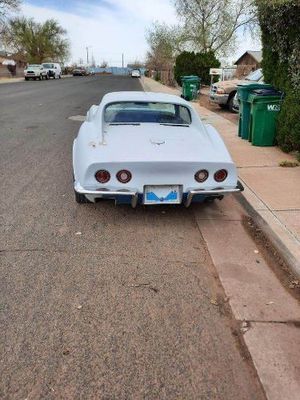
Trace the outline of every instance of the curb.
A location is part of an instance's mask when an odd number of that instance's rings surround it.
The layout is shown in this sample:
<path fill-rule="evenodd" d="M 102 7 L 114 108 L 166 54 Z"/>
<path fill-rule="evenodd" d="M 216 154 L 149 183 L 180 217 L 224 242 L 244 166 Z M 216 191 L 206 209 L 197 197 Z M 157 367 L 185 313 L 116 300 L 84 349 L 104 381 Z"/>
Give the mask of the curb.
<path fill-rule="evenodd" d="M 287 247 L 281 239 L 268 223 L 252 205 L 241 192 L 240 195 L 235 197 L 237 200 L 253 220 L 255 223 L 269 239 L 271 243 L 282 259 L 288 267 L 297 278 L 300 278 L 300 262 Z"/>
<path fill-rule="evenodd" d="M 279 236 L 270 225 L 260 214 L 253 206 L 245 196 L 241 192 L 240 195 L 235 197 L 240 204 L 245 210 L 253 220 L 255 223 L 268 238 L 275 249 L 293 274 L 298 278 L 300 278 L 300 262 L 293 254 Z"/>

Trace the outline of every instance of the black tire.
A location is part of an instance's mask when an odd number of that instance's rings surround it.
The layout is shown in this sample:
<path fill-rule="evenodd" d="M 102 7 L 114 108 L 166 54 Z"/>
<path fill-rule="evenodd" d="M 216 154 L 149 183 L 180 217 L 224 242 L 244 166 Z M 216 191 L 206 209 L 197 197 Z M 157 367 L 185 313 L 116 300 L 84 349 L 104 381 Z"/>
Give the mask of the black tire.
<path fill-rule="evenodd" d="M 28 81 L 30 79 L 27 77 L 25 77 L 25 81 Z"/>
<path fill-rule="evenodd" d="M 205 203 L 207 204 L 211 204 L 215 202 L 216 198 L 214 197 L 208 197 L 205 199 Z"/>
<path fill-rule="evenodd" d="M 227 105 L 228 103 L 228 108 L 230 112 L 234 112 L 233 105 L 234 97 L 236 93 L 236 92 L 232 93 L 231 92 Z"/>
<path fill-rule="evenodd" d="M 90 203 L 92 202 L 88 200 L 84 194 L 79 193 L 75 191 L 74 190 L 75 194 L 75 199 L 78 204 L 85 204 Z"/>
<path fill-rule="evenodd" d="M 221 199 L 222 201 L 224 197 L 225 196 L 221 195 L 217 197 L 208 197 L 205 199 L 205 203 L 211 204 L 215 202 L 217 200 L 221 201 Z"/>
<path fill-rule="evenodd" d="M 53 76 L 53 79 L 56 79 L 55 73 Z"/>
<path fill-rule="evenodd" d="M 48 80 L 49 78 L 48 74 L 46 74 L 45 79 Z"/>
<path fill-rule="evenodd" d="M 59 76 L 59 79 L 61 79 L 61 73 Z"/>
<path fill-rule="evenodd" d="M 219 104 L 219 107 L 222 109 L 227 109 L 228 108 L 228 104 Z"/>
<path fill-rule="evenodd" d="M 43 78 L 42 75 L 40 75 L 39 78 L 40 82 Z"/>

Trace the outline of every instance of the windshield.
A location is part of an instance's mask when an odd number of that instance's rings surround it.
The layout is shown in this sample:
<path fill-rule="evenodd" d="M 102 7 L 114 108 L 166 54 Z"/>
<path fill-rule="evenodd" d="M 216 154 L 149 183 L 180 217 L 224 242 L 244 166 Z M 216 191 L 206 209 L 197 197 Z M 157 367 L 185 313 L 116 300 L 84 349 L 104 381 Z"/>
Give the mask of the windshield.
<path fill-rule="evenodd" d="M 38 68 L 42 67 L 38 64 L 30 64 L 30 66 L 29 64 L 27 68 Z"/>
<path fill-rule="evenodd" d="M 246 80 L 255 81 L 259 81 L 262 77 L 263 76 L 262 71 L 263 70 L 259 69 L 249 74 L 245 79 Z"/>
<path fill-rule="evenodd" d="M 54 64 L 43 64 L 43 67 L 48 68 L 54 68 Z"/>
<path fill-rule="evenodd" d="M 191 124 L 191 114 L 187 107 L 175 104 L 155 102 L 116 102 L 108 105 L 105 110 L 104 117 L 105 122 L 112 124 L 129 124 L 152 123 L 156 123 L 172 125 L 187 125 Z"/>

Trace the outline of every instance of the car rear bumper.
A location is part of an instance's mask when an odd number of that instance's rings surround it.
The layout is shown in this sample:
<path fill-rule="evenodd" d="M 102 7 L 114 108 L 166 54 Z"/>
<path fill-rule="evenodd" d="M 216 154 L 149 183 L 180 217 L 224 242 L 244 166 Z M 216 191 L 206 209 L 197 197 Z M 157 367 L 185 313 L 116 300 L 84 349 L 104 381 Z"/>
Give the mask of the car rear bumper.
<path fill-rule="evenodd" d="M 100 189 L 98 190 L 89 190 L 82 187 L 78 182 L 74 182 L 74 188 L 75 192 L 85 195 L 94 199 L 99 198 L 115 199 L 119 203 L 130 203 L 134 209 L 137 205 L 139 203 L 143 204 L 143 193 L 139 193 L 138 191 L 128 191 L 123 189 L 119 190 Z M 199 189 L 191 190 L 183 194 L 182 199 L 182 203 L 186 208 L 190 206 L 192 202 L 203 202 L 207 198 L 221 198 L 225 195 L 241 192 L 245 189 L 239 180 L 236 187 L 228 189 L 220 188 L 216 188 L 211 190 Z"/>

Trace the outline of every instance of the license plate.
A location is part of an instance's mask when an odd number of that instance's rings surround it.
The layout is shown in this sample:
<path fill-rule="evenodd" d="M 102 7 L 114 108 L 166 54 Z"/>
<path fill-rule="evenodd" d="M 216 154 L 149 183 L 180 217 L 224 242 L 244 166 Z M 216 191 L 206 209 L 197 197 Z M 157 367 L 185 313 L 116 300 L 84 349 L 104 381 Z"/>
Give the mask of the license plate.
<path fill-rule="evenodd" d="M 180 185 L 146 185 L 144 188 L 144 204 L 180 204 L 182 200 L 182 190 Z"/>

